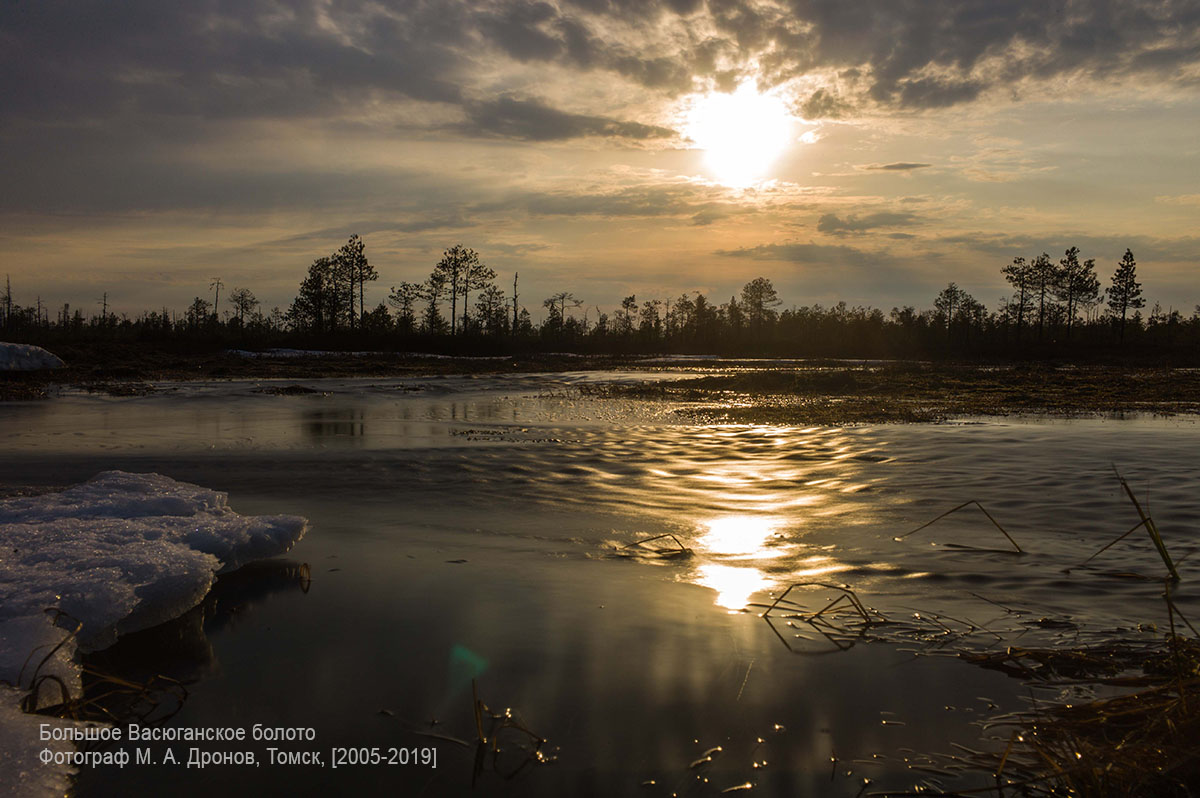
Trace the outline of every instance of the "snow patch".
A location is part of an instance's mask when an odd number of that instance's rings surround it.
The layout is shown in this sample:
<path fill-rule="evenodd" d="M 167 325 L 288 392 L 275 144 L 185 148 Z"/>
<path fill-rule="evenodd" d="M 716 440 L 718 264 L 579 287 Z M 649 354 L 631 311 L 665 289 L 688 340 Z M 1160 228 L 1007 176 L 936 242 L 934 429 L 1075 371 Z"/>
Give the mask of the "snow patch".
<path fill-rule="evenodd" d="M 36 733 L 38 722 L 61 722 L 22 713 L 18 704 L 36 676 L 55 675 L 76 697 L 81 689 L 75 651 L 107 647 L 120 635 L 157 625 L 187 612 L 204 598 L 218 573 L 235 569 L 247 562 L 284 553 L 303 535 L 308 521 L 296 516 L 242 516 L 228 507 L 225 493 L 177 481 L 161 475 L 109 471 L 62 492 L 0 501 L 0 680 L 10 687 L 0 686 L 0 786 L 7 795 L 63 794 L 70 770 L 38 763 L 37 754 L 45 746 Z M 39 693 L 39 706 L 58 703 L 62 697 L 56 683 Z M 58 612 L 65 613 L 55 626 Z"/>
<path fill-rule="evenodd" d="M 62 368 L 66 365 L 58 356 L 40 347 L 31 345 L 0 342 L 0 371 L 18 371 Z"/>
<path fill-rule="evenodd" d="M 77 770 L 72 766 L 47 765 L 40 762 L 37 755 L 45 748 L 55 753 L 66 754 L 74 750 L 73 742 L 65 740 L 40 740 L 40 728 L 43 723 L 54 728 L 70 726 L 81 728 L 100 724 L 76 722 L 22 712 L 19 707 L 22 691 L 15 688 L 0 685 L 0 793 L 11 798 L 32 798 L 44 796 L 60 796 L 68 794 L 71 786 L 71 775 Z"/>

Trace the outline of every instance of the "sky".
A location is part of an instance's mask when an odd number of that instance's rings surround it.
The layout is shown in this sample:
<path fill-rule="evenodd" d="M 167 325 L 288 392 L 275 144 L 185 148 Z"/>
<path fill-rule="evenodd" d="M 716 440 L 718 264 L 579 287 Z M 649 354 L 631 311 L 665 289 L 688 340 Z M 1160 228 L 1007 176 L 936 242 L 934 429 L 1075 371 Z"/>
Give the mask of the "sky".
<path fill-rule="evenodd" d="M 1126 248 L 1133 249 L 1147 300 L 1191 314 L 1200 297 L 1200 0 L 366 0 L 277 2 L 273 0 L 8 0 L 0 5 L 0 254 L 17 302 L 93 309 L 104 294 L 117 312 L 186 307 L 196 295 L 212 299 L 212 277 L 286 309 L 310 263 L 359 233 L 380 279 L 368 288 L 368 305 L 384 300 L 391 285 L 424 279 L 445 249 L 457 243 L 476 249 L 507 290 L 519 271 L 521 301 L 538 317 L 545 296 L 568 290 L 589 305 L 609 309 L 626 296 L 667 299 L 698 290 L 720 303 L 758 275 L 772 280 L 786 306 L 836 303 L 926 307 L 951 279 L 993 309 L 1007 290 L 999 269 L 1013 259 L 1078 246 L 1106 284 Z"/>

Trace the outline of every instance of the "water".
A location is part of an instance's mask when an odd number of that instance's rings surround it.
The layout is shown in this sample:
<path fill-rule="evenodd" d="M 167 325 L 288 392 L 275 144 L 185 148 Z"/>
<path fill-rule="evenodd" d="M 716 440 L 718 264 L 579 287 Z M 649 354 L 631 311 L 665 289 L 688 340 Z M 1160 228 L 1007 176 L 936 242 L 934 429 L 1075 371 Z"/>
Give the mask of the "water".
<path fill-rule="evenodd" d="M 1175 600 L 1189 617 L 1200 616 L 1188 575 L 1200 512 L 1199 430 L 1192 420 L 985 421 L 945 425 L 805 429 L 685 424 L 663 404 L 580 397 L 580 382 L 648 378 L 610 373 L 309 383 L 319 394 L 282 396 L 257 391 L 291 383 L 217 383 L 168 386 L 148 397 L 115 399 L 76 394 L 45 403 L 0 405 L 0 481 L 23 485 L 67 484 L 109 468 L 153 472 L 227 491 L 239 513 L 298 513 L 311 519 L 311 531 L 285 561 L 224 582 L 202 612 L 97 656 L 96 665 L 133 676 L 162 672 L 189 681 L 190 697 L 170 723 L 181 726 L 306 726 L 317 730 L 314 744 L 254 743 L 290 749 L 359 746 L 436 748 L 437 768 L 395 764 L 332 769 L 300 766 L 96 769 L 79 776 L 80 796 L 132 791 L 239 794 L 396 791 L 427 795 L 485 795 L 712 795 L 747 782 L 764 795 L 857 795 L 864 781 L 898 790 L 943 777 L 909 768 L 918 752 L 991 745 L 979 719 L 1025 706 L 1020 683 L 952 657 L 955 651 L 1155 635 L 1149 624 L 1165 625 L 1160 559 L 1140 531 L 1084 567 L 1072 567 L 1139 520 L 1112 473 L 1114 463 L 1147 502 L 1185 576 Z M 793 582 L 849 584 L 864 603 L 910 626 L 843 650 L 809 628 L 740 611 L 749 602 L 767 602 Z M 536 766 L 523 761 L 513 728 L 502 733 L 503 755 L 476 763 L 474 744 L 471 679 L 491 709 L 513 708 L 558 761 Z M 1027 552 L 1021 556 L 977 509 L 968 508 L 899 542 L 894 539 L 958 503 L 979 500 Z M 669 532 L 694 552 L 690 557 L 666 557 L 625 546 Z M 837 591 L 817 588 L 792 591 L 805 606 L 816 610 Z M 690 767 L 715 745 L 713 761 Z"/>

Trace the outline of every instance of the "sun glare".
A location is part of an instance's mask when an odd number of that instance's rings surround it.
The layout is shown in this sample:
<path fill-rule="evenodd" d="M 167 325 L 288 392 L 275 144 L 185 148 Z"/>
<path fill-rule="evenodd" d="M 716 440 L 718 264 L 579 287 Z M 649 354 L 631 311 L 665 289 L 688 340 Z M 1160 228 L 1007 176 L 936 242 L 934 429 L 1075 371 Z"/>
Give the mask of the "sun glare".
<path fill-rule="evenodd" d="M 713 93 L 700 98 L 685 117 L 685 132 L 705 154 L 705 162 L 708 169 L 719 182 L 735 187 L 746 187 L 767 177 L 769 170 L 793 139 L 793 120 L 784 102 L 773 95 L 759 93 L 751 83 L 744 83 L 733 93 Z"/>

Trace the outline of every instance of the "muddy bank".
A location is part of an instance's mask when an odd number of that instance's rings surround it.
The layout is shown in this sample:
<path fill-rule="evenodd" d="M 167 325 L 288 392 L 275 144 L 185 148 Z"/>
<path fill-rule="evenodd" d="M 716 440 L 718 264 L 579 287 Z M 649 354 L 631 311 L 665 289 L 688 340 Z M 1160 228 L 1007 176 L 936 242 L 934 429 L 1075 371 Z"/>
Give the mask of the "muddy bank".
<path fill-rule="evenodd" d="M 58 350 L 67 367 L 54 370 L 0 373 L 0 401 L 24 401 L 50 398 L 67 386 L 115 396 L 144 395 L 153 391 L 152 383 L 165 381 L 275 379 L 309 379 L 365 377 L 390 378 L 439 375 L 529 373 L 603 369 L 635 364 L 641 359 L 625 357 L 585 357 L 568 354 L 544 354 L 507 357 L 454 357 L 408 353 L 372 352 L 333 352 L 311 353 L 288 350 L 260 353 L 234 351 L 185 353 L 131 346 L 66 348 Z"/>

